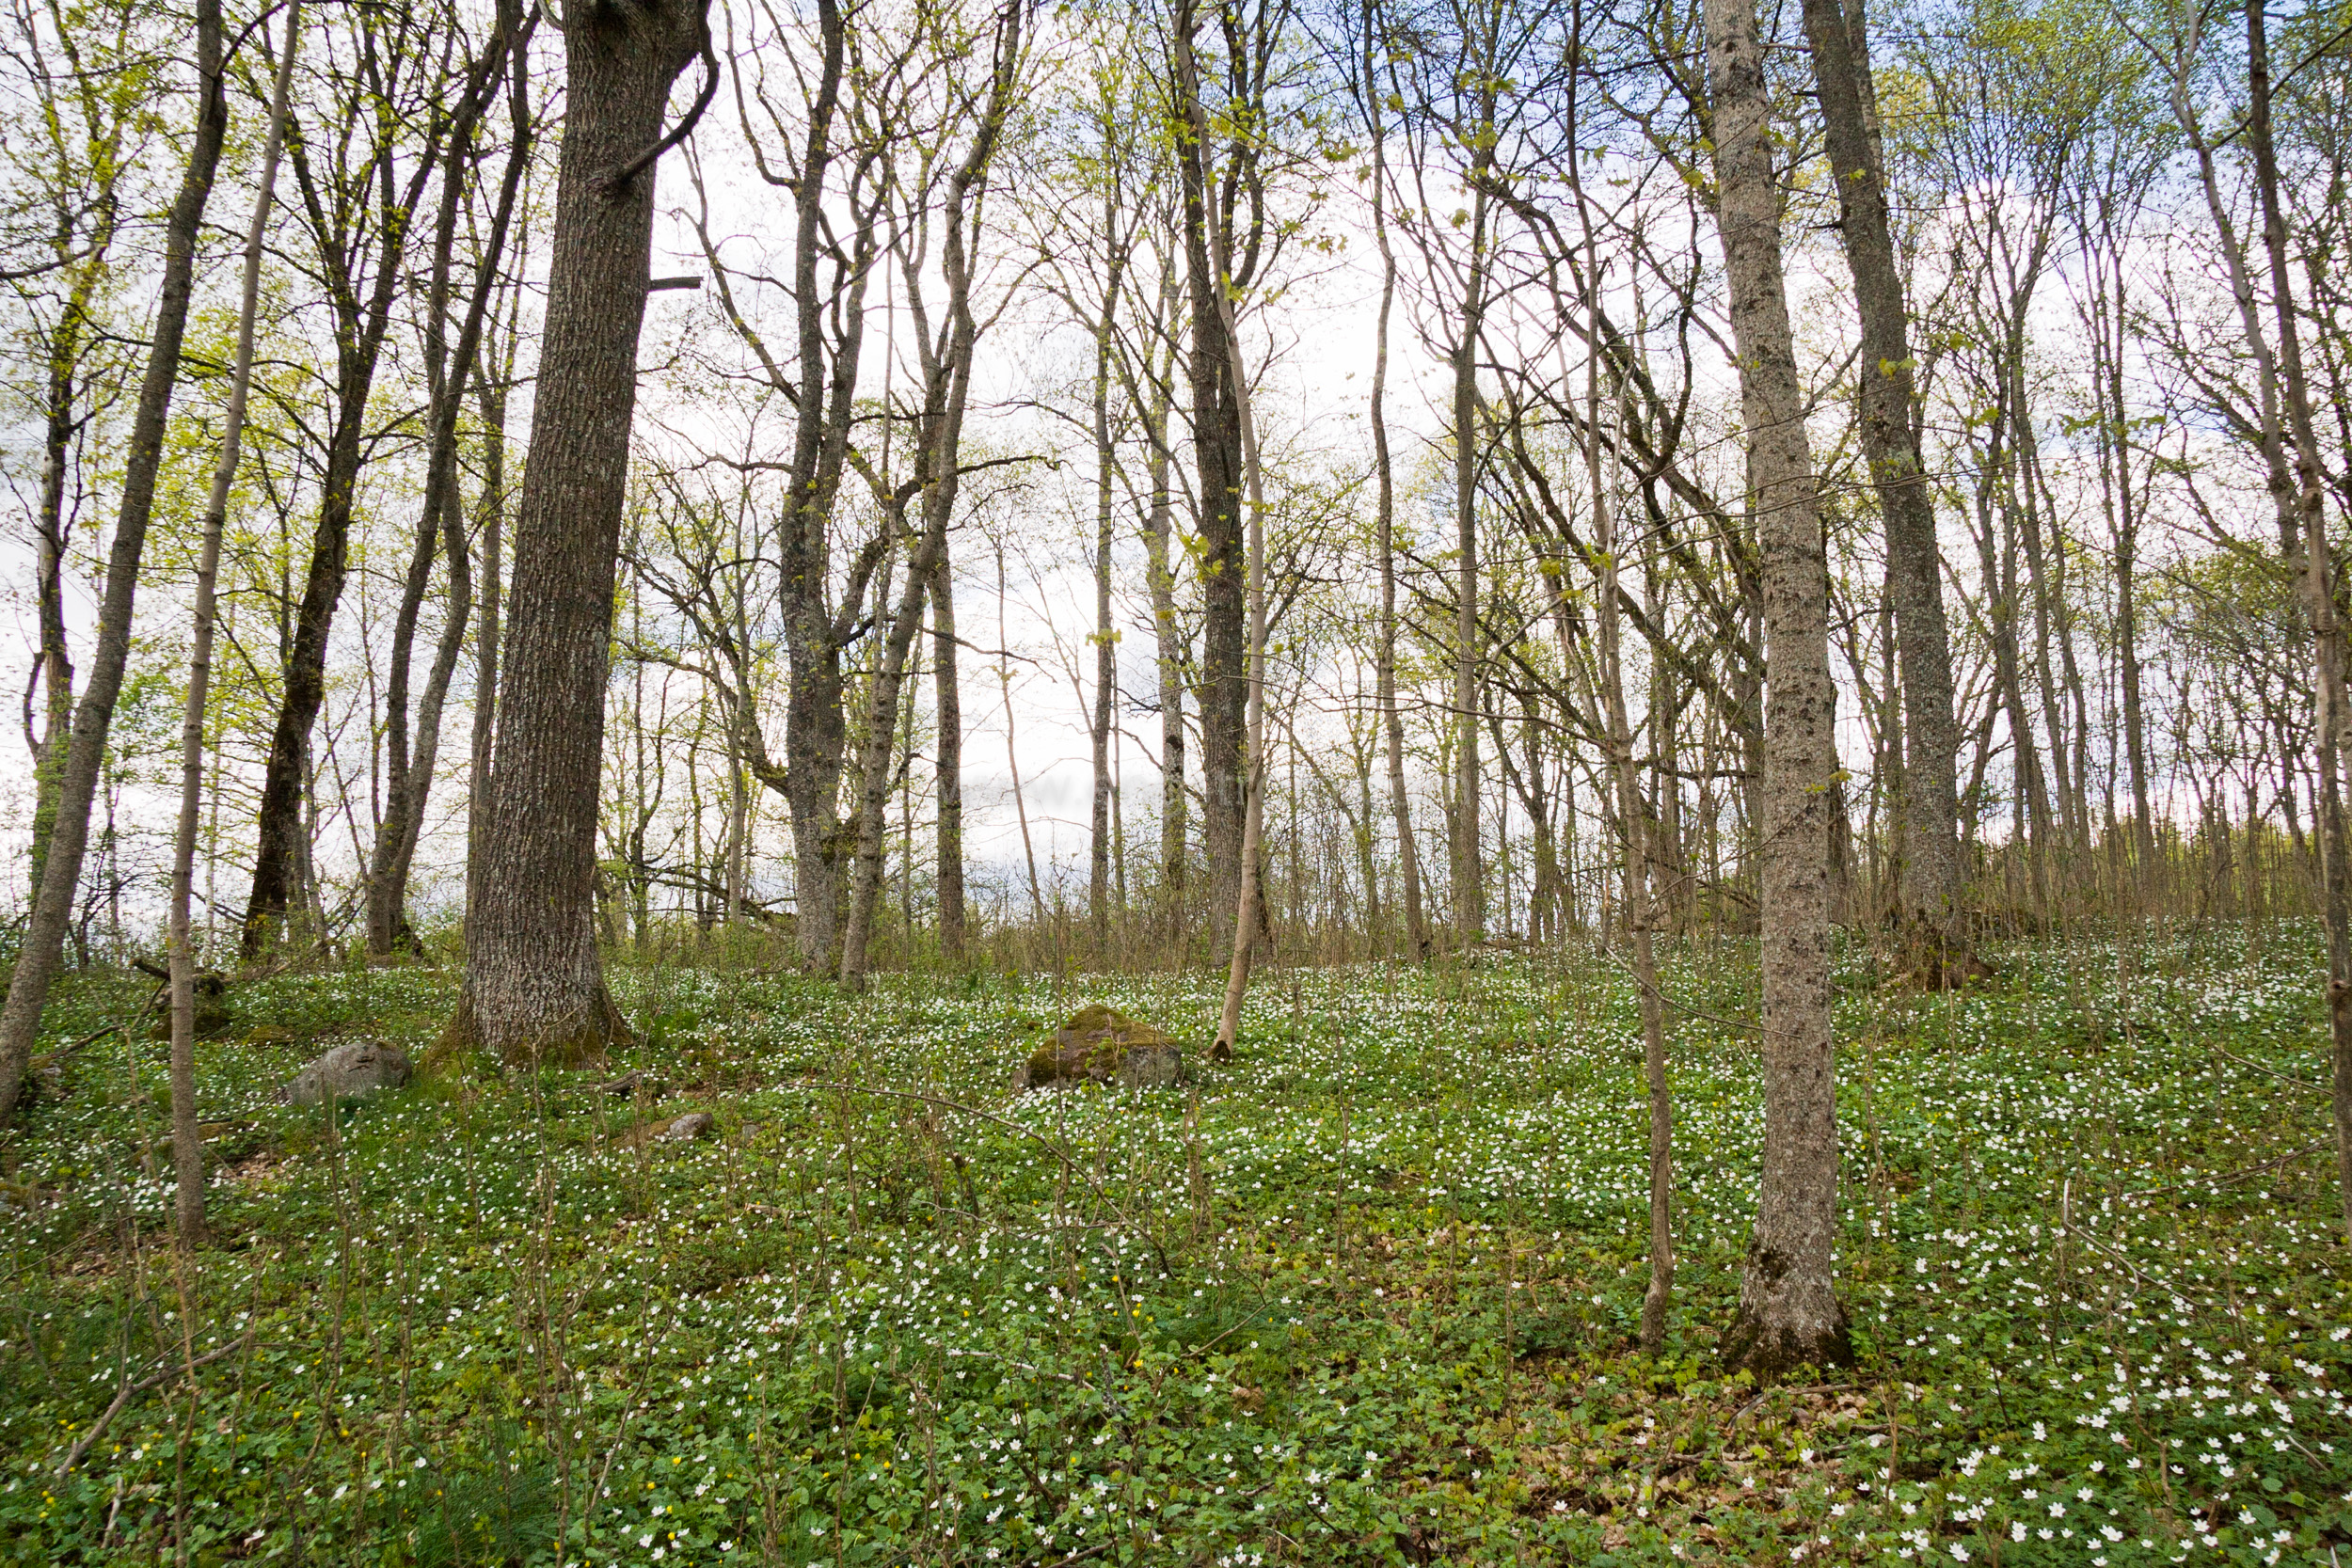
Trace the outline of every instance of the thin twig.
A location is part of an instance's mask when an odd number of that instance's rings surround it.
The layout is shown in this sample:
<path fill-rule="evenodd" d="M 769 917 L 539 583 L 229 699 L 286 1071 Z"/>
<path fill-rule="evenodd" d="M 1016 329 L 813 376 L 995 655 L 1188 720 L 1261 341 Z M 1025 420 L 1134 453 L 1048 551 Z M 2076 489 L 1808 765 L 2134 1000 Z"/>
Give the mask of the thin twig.
<path fill-rule="evenodd" d="M 198 1357 L 170 1365 L 135 1383 L 123 1385 L 108 1406 L 75 1444 L 55 1472 L 54 1479 L 61 1480 L 106 1430 L 111 1421 L 137 1396 L 167 1382 L 183 1371 L 189 1372 L 239 1350 L 253 1334 L 249 1328 L 246 1333 Z"/>
<path fill-rule="evenodd" d="M 1144 1238 L 1157 1257 L 1164 1273 L 1174 1273 L 1164 1250 L 1147 1229 L 1136 1224 L 1093 1178 L 1058 1145 L 1017 1122 L 975 1107 L 940 1097 L 914 1092 L 868 1087 L 835 1081 L 805 1084 L 809 1088 L 827 1088 L 851 1093 L 909 1100 L 973 1116 L 1010 1130 L 1044 1148 L 1090 1188 L 1095 1196 Z"/>

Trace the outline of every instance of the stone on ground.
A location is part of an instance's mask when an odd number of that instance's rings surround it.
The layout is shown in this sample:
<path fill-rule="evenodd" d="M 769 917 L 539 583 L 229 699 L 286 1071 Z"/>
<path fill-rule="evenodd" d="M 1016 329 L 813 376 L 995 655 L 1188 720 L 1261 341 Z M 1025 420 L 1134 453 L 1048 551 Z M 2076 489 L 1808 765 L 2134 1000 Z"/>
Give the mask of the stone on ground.
<path fill-rule="evenodd" d="M 354 1040 L 334 1047 L 301 1069 L 280 1092 L 282 1101 L 295 1105 L 316 1105 L 325 1101 L 366 1098 L 405 1085 L 412 1072 L 408 1057 L 399 1047 L 383 1042 Z"/>
<path fill-rule="evenodd" d="M 1092 1005 L 1074 1014 L 1063 1027 L 1041 1044 L 1013 1076 L 1015 1092 L 1091 1083 L 1116 1083 L 1124 1087 L 1160 1086 L 1177 1083 L 1182 1073 L 1181 1049 L 1168 1034 L 1103 1005 Z"/>

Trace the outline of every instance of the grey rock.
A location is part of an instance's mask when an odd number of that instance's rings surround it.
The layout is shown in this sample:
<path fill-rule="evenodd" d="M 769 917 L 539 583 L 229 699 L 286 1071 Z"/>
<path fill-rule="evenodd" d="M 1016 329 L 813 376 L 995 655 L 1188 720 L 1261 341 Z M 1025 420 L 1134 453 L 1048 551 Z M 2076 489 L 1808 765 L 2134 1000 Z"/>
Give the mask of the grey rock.
<path fill-rule="evenodd" d="M 710 1113 L 691 1113 L 677 1117 L 671 1121 L 656 1136 L 665 1141 L 691 1141 L 710 1133 L 715 1127 L 715 1118 Z"/>
<path fill-rule="evenodd" d="M 283 1102 L 299 1105 L 317 1105 L 328 1101 L 367 1098 L 405 1085 L 411 1075 L 410 1060 L 399 1047 L 383 1042 L 358 1040 L 336 1046 L 300 1069 L 279 1093 Z"/>

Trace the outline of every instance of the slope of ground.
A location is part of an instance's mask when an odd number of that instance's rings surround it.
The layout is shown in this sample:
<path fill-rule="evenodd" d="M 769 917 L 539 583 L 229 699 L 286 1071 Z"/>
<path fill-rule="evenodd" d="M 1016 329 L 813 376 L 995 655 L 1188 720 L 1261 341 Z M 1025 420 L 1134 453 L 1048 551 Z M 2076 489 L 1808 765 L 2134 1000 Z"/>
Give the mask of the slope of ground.
<path fill-rule="evenodd" d="M 454 978 L 430 970 L 277 978 L 238 989 L 230 1034 L 201 1051 L 215 1243 L 185 1261 L 171 1251 L 161 1050 L 140 1028 L 87 1044 L 9 1146 L 0 1212 L 0 1552 L 33 1562 L 184 1561 L 1330 1564 L 1933 1560 L 2023 1565 L 2352 1560 L 2351 1317 L 2328 1156 L 2314 963 L 2283 936 L 2266 957 L 2091 943 L 2006 951 L 2000 980 L 1955 998 L 1883 990 L 1860 953 L 1839 971 L 1847 1225 L 1839 1263 L 1861 1363 L 1762 1389 L 1721 1367 L 1760 1141 L 1749 953 L 1701 946 L 1670 964 L 1682 1265 L 1665 1354 L 1632 1349 L 1645 1268 L 1640 1060 L 1629 986 L 1604 951 L 1445 971 L 1279 972 L 1252 994 L 1241 1060 L 1221 1069 L 1190 1053 L 1185 1087 L 1009 1095 L 1034 1029 L 1096 1001 L 1204 1043 L 1221 975 L 899 982 L 854 1004 L 793 979 L 658 967 L 614 976 L 645 1043 L 612 1069 L 509 1081 L 470 1067 L 335 1115 L 278 1105 L 276 1085 L 336 1037 L 429 1041 Z M 145 990 L 91 976 L 56 1007 L 52 1047 L 137 1013 Z M 652 1135 L 693 1110 L 716 1118 L 701 1140 Z M 644 1069 L 631 1099 L 598 1086 L 623 1067 Z"/>

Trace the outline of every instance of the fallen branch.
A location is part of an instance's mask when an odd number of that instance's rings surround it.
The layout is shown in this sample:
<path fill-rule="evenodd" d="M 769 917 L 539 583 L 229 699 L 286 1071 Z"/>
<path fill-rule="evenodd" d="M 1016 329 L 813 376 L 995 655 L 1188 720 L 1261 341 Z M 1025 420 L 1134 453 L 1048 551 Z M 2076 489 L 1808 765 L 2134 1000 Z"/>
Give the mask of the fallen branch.
<path fill-rule="evenodd" d="M 134 1398 L 167 1383 L 183 1372 L 188 1372 L 228 1355 L 244 1347 L 253 1335 L 250 1331 L 194 1359 L 175 1363 L 138 1381 L 122 1385 L 110 1403 L 72 1449 L 54 1473 L 54 1480 L 62 1480 Z"/>

